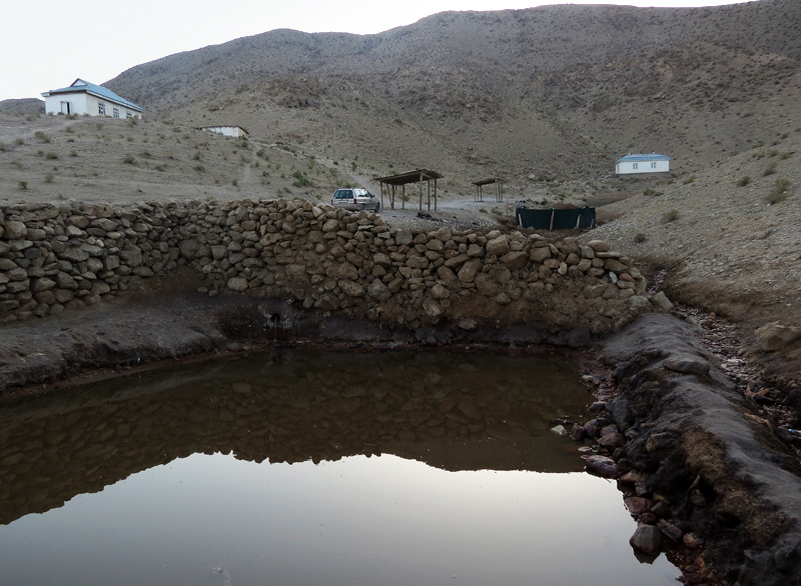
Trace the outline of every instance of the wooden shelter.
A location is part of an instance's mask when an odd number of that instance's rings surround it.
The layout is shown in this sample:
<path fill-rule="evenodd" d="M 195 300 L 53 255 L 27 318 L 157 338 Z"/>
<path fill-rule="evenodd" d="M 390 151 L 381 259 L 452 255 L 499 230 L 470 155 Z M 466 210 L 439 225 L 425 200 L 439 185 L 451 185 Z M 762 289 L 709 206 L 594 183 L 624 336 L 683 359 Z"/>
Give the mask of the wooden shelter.
<path fill-rule="evenodd" d="M 435 171 L 424 169 L 418 169 L 413 171 L 380 178 L 377 179 L 380 185 L 381 193 L 381 203 L 383 208 L 384 202 L 385 188 L 389 200 L 391 209 L 395 209 L 395 201 L 399 186 L 401 193 L 401 204 L 403 209 L 405 209 L 405 203 L 408 198 L 406 194 L 405 188 L 407 184 L 417 183 L 419 210 L 423 211 L 424 185 L 427 193 L 426 202 L 428 211 L 431 211 L 431 203 L 433 194 L 434 211 L 437 211 L 437 180 L 444 176 Z"/>
<path fill-rule="evenodd" d="M 483 187 L 486 185 L 490 185 L 494 184 L 496 187 L 496 202 L 500 203 L 504 201 L 503 190 L 503 180 L 496 178 L 490 178 L 474 182 L 472 184 L 476 186 L 475 201 L 478 202 L 483 202 Z"/>

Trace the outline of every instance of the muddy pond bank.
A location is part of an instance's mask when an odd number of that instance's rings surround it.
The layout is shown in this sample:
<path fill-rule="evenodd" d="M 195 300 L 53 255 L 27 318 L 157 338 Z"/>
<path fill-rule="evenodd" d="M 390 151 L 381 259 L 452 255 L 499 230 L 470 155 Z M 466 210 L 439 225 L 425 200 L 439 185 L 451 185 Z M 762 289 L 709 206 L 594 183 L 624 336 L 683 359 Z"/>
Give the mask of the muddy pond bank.
<path fill-rule="evenodd" d="M 801 509 L 797 454 L 775 438 L 768 422 L 756 417 L 700 344 L 692 326 L 671 314 L 646 314 L 599 345 L 598 363 L 611 371 L 619 393 L 597 417 L 617 426 L 622 437 L 599 452 L 610 456 L 607 471 L 600 472 L 619 481 L 631 513 L 669 546 L 673 539 L 691 552 L 683 569 L 687 583 L 794 584 L 801 569 L 797 515 Z M 4 326 L 4 343 L 0 353 L 0 391 L 4 396 L 56 389 L 56 382 L 92 373 L 107 376 L 156 361 L 184 359 L 194 356 L 239 351 L 262 344 L 299 344 L 324 341 L 361 351 L 379 341 L 385 349 L 407 345 L 444 345 L 454 340 L 452 332 L 434 328 L 390 329 L 365 322 L 347 321 L 307 312 L 294 312 L 292 305 L 237 296 L 209 297 L 184 293 L 143 296 L 134 302 L 101 304 L 73 315 Z M 540 344 L 575 346 L 567 336 L 522 326 L 510 329 L 459 331 L 460 344 L 502 343 L 516 352 L 542 351 Z"/>

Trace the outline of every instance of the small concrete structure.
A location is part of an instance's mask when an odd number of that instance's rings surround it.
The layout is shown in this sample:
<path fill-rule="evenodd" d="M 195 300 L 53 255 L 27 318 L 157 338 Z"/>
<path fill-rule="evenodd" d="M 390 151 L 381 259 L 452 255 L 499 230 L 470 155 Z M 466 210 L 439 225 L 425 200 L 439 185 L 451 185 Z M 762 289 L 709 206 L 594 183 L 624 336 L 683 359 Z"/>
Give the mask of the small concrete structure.
<path fill-rule="evenodd" d="M 201 130 L 218 133 L 228 137 L 241 138 L 249 138 L 249 132 L 241 126 L 225 126 L 221 125 L 219 126 L 214 126 L 200 127 Z"/>
<path fill-rule="evenodd" d="M 121 118 L 142 118 L 143 108 L 119 96 L 111 90 L 78 78 L 68 87 L 48 91 L 41 94 L 45 99 L 45 110 L 46 114 L 82 115 Z"/>
<path fill-rule="evenodd" d="M 616 161 L 615 174 L 620 175 L 640 174 L 649 173 L 667 173 L 670 169 L 670 156 L 652 153 L 650 154 L 629 154 Z"/>

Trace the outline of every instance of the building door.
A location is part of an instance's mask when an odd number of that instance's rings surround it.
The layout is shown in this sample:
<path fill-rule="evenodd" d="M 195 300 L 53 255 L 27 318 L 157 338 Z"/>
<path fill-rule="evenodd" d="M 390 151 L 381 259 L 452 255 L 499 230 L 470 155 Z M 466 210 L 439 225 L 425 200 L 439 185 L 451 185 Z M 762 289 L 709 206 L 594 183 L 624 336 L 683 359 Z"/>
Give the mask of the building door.
<path fill-rule="evenodd" d="M 64 114 L 70 114 L 71 112 L 71 107 L 70 102 L 66 101 L 61 101 L 63 102 L 60 102 L 61 109 L 61 113 Z"/>

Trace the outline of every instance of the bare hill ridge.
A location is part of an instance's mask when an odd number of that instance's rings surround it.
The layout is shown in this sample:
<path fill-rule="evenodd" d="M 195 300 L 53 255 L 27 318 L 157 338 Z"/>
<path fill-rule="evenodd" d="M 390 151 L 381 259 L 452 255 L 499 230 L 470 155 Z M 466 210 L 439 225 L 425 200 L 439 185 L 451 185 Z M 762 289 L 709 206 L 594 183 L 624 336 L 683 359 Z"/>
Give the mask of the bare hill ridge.
<path fill-rule="evenodd" d="M 627 7 L 566 5 L 490 12 L 444 12 L 376 35 L 310 34 L 283 29 L 175 55 L 132 68 L 106 85 L 145 107 L 149 115 L 197 125 L 228 123 L 244 125 L 259 139 L 304 144 L 307 149 L 358 156 L 381 168 L 423 166 L 475 178 L 499 174 L 514 182 L 525 182 L 528 177 L 604 175 L 612 171 L 614 160 L 628 152 L 664 152 L 673 155 L 677 170 L 691 172 L 760 141 L 769 141 L 799 118 L 801 4 L 792 0 L 766 0 L 730 6 L 694 9 L 643 9 Z"/>

